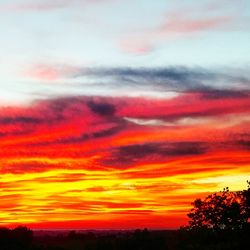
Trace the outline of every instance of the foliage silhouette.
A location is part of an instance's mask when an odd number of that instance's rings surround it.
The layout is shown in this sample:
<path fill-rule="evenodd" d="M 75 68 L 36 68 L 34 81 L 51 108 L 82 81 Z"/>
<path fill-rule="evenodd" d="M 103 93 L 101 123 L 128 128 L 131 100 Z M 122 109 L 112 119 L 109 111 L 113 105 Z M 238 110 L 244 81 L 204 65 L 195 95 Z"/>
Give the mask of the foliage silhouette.
<path fill-rule="evenodd" d="M 228 230 L 236 230 L 241 229 L 247 226 L 249 220 L 250 202 L 250 183 L 248 182 L 248 186 L 246 190 L 239 191 L 235 192 L 230 191 L 228 187 L 221 192 L 212 194 L 208 196 L 204 199 L 197 199 L 192 203 L 193 207 L 188 215 L 190 219 L 188 229 L 210 229 L 219 230 L 223 229 Z"/>
<path fill-rule="evenodd" d="M 33 238 L 33 234 L 31 230 L 30 231 L 27 227 L 21 226 L 19 226 L 11 230 L 7 228 L 0 228 L 0 249 L 3 250 L 27 250 L 31 249 L 32 242 Z"/>

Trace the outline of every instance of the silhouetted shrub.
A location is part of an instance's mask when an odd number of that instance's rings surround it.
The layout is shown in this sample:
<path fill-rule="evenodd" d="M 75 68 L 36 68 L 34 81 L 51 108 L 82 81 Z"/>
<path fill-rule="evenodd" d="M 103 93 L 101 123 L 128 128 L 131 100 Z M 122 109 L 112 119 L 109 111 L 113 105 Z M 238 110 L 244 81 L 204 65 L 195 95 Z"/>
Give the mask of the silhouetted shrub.
<path fill-rule="evenodd" d="M 233 192 L 229 191 L 229 188 L 225 188 L 222 192 L 212 194 L 208 196 L 204 199 L 197 199 L 192 203 L 194 207 L 193 207 L 188 215 L 190 219 L 189 224 L 189 229 L 209 229 L 222 230 L 220 229 L 233 230 L 241 229 L 247 224 L 249 217 L 249 185 L 247 190 L 237 192 Z"/>

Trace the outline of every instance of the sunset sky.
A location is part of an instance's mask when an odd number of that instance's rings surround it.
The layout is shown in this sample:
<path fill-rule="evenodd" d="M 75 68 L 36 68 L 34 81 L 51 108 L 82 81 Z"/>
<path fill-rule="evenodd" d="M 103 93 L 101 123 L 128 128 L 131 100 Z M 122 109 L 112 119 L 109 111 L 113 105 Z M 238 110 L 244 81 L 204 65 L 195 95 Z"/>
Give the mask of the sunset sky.
<path fill-rule="evenodd" d="M 187 223 L 186 215 L 194 199 L 222 189 L 227 186 L 232 190 L 244 189 L 250 177 L 250 0 L 38 0 L 0 0 L 0 202 L 0 226 L 11 226 L 23 224 L 35 229 L 124 229 L 144 227 L 153 228 L 176 228 Z"/>

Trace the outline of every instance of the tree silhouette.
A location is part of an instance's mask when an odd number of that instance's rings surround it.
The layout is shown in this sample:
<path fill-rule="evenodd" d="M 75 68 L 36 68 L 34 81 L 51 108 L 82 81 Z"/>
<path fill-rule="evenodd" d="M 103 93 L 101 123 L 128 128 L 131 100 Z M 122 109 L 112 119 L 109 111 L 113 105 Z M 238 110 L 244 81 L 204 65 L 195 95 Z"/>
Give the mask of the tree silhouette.
<path fill-rule="evenodd" d="M 242 204 L 241 202 L 241 204 L 244 210 L 245 218 L 249 223 L 250 221 L 250 181 L 247 181 L 248 185 L 246 190 L 240 191 L 239 194 L 241 197 Z"/>
<path fill-rule="evenodd" d="M 222 230 L 220 229 L 233 230 L 241 229 L 247 225 L 249 218 L 250 206 L 250 184 L 248 181 L 248 187 L 246 190 L 235 192 L 230 192 L 229 188 L 225 188 L 222 192 L 212 194 L 208 196 L 203 200 L 201 199 L 197 199 L 192 203 L 193 207 L 188 215 L 190 219 L 189 224 L 189 229 L 209 229 Z"/>
<path fill-rule="evenodd" d="M 27 250 L 31 249 L 32 242 L 33 238 L 33 234 L 31 230 L 24 226 L 19 226 L 11 230 L 11 229 L 6 228 L 0 228 L 0 249 L 3 250 Z"/>

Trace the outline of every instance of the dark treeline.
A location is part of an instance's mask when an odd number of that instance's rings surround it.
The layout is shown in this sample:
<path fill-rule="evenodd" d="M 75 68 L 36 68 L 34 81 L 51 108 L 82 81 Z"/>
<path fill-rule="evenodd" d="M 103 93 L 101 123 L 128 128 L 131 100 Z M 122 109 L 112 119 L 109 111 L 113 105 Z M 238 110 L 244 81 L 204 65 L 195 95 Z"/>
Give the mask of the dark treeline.
<path fill-rule="evenodd" d="M 31 247 L 33 239 L 33 232 L 27 228 L 22 226 L 19 226 L 12 230 L 11 230 L 7 228 L 0 228 L 0 249 L 3 250 L 22 250 L 31 249 Z"/>
<path fill-rule="evenodd" d="M 151 231 L 147 229 L 140 229 L 128 231 L 101 231 L 89 232 L 79 231 L 59 232 L 51 234 L 44 232 L 39 234 L 33 232 L 26 227 L 19 226 L 13 229 L 4 228 L 0 228 L 0 250 L 239 250 L 250 250 L 250 184 L 248 181 L 248 187 L 244 190 L 236 192 L 232 192 L 227 188 L 220 192 L 212 194 L 202 199 L 197 199 L 192 203 L 193 207 L 188 215 L 190 220 L 188 226 L 180 228 L 179 230 L 173 230 Z"/>
<path fill-rule="evenodd" d="M 43 235 L 32 234 L 32 231 L 25 227 L 21 227 L 11 230 L 4 228 L 0 229 L 0 249 L 3 250 L 239 250 L 249 250 L 250 242 L 249 236 L 250 234 L 250 227 L 243 228 L 239 230 L 225 230 L 215 231 L 210 229 L 190 230 L 183 229 L 175 230 L 152 231 L 145 229 L 139 229 L 131 231 L 93 232 L 83 232 L 71 231 L 65 234 L 58 232 L 52 235 L 44 233 Z"/>

